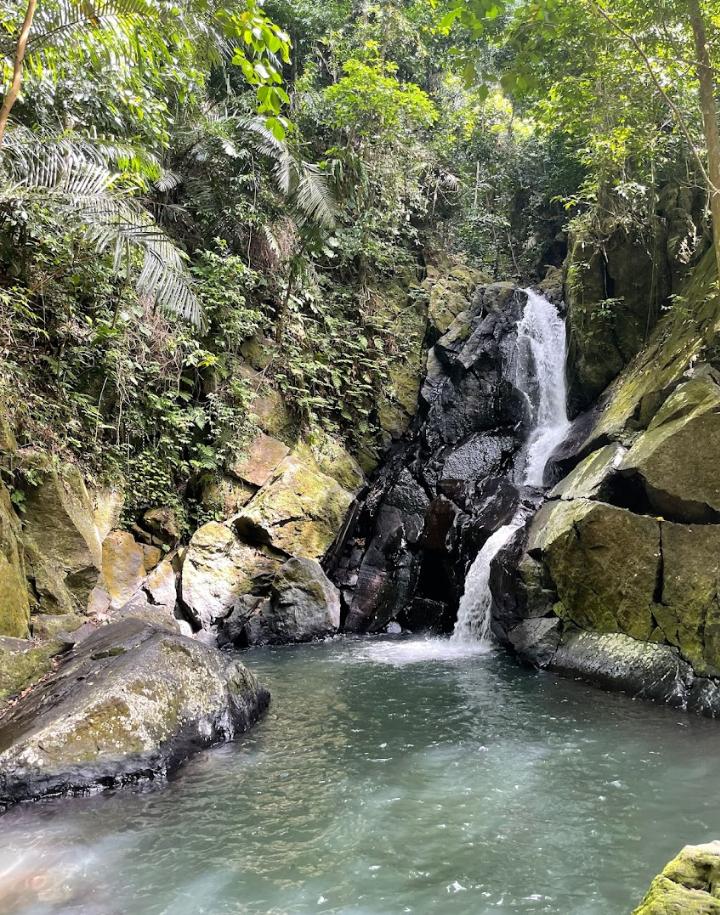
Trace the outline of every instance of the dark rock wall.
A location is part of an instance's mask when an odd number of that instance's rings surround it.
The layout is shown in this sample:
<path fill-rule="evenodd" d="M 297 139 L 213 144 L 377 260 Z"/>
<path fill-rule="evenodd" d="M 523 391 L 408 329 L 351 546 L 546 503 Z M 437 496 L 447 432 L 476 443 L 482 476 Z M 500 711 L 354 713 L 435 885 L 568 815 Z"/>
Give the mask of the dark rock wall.
<path fill-rule="evenodd" d="M 521 495 L 511 481 L 514 460 L 523 442 L 527 420 L 525 396 L 510 381 L 516 346 L 516 326 L 526 302 L 526 294 L 510 283 L 479 286 L 466 311 L 460 313 L 429 353 L 427 374 L 421 391 L 419 410 L 407 439 L 396 447 L 358 505 L 342 545 L 331 561 L 332 574 L 343 595 L 345 629 L 352 631 L 380 631 L 394 618 L 410 628 L 452 630 L 468 564 L 492 532 L 513 517 Z"/>

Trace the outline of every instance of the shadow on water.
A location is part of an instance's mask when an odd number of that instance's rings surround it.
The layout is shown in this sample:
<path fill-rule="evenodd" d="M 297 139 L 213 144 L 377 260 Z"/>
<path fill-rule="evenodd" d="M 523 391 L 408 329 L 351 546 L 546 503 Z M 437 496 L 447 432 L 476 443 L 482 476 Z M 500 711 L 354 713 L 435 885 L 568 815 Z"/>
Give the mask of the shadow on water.
<path fill-rule="evenodd" d="M 683 844 L 720 836 L 720 806 L 713 800 L 720 768 L 720 733 L 714 723 L 523 669 L 501 653 L 473 650 L 443 639 L 358 639 L 246 653 L 243 659 L 269 684 L 274 697 L 269 716 L 238 743 L 196 756 L 163 790 L 132 791 L 13 810 L 1 820 L 0 909 L 6 915 L 203 913 L 431 913 L 540 912 L 579 915 L 626 914 L 665 861 Z"/>

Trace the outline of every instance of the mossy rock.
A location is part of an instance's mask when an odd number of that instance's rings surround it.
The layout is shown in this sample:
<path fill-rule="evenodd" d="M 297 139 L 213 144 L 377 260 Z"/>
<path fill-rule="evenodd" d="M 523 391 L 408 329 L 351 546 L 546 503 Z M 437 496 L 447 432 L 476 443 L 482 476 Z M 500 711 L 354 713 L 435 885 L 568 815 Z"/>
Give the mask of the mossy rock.
<path fill-rule="evenodd" d="M 437 332 L 441 334 L 445 333 L 458 315 L 467 308 L 475 290 L 479 285 L 490 283 L 490 279 L 480 271 L 465 264 L 459 263 L 452 264 L 448 263 L 433 267 L 428 267 L 428 277 L 424 284 L 429 294 L 428 319 Z"/>
<path fill-rule="evenodd" d="M 243 665 L 196 641 L 130 618 L 100 629 L 77 646 L 47 678 L 6 713 L 0 726 L 0 809 L 22 800 L 62 794 L 76 794 L 125 784 L 141 779 L 165 776 L 194 751 L 232 738 L 249 727 L 265 709 L 269 696 Z"/>
<path fill-rule="evenodd" d="M 23 638 L 27 636 L 30 613 L 30 599 L 26 577 L 25 553 L 22 544 L 22 533 L 19 520 L 13 509 L 8 490 L 0 483 L 0 636 L 7 636 Z"/>
<path fill-rule="evenodd" d="M 181 586 L 182 600 L 191 618 L 196 625 L 206 628 L 229 614 L 240 596 L 252 590 L 256 578 L 274 574 L 282 561 L 279 557 L 273 556 L 263 547 L 243 542 L 229 526 L 213 521 L 201 526 L 194 534 L 187 549 L 182 569 Z"/>
<path fill-rule="evenodd" d="M 634 910 L 633 915 L 720 915 L 720 842 L 716 841 L 702 845 L 687 846 L 664 869 L 661 875 L 654 879 L 647 894 L 639 906 Z"/>
<path fill-rule="evenodd" d="M 701 361 L 702 355 L 720 339 L 720 298 L 713 286 L 716 274 L 714 258 L 711 251 L 696 269 L 683 292 L 684 302 L 675 306 L 658 323 L 647 345 L 629 364 L 603 395 L 602 408 L 585 442 L 585 449 L 610 439 L 630 442 L 638 431 L 646 429 L 670 394 L 681 382 L 689 367 Z"/>
<path fill-rule="evenodd" d="M 677 646 L 699 675 L 720 676 L 720 568 L 717 561 L 720 556 L 720 525 L 686 525 L 661 523 L 662 572 L 661 589 L 653 613 L 665 639 L 671 644 Z"/>
<path fill-rule="evenodd" d="M 296 446 L 293 453 L 300 460 L 310 465 L 315 464 L 325 474 L 334 480 L 350 493 L 355 494 L 361 489 L 365 482 L 365 477 L 362 469 L 357 460 L 352 456 L 338 439 L 321 429 L 316 428 L 308 432 L 305 436 Z"/>
<path fill-rule="evenodd" d="M 347 512 L 353 500 L 353 495 L 330 476 L 322 472 L 314 461 L 301 460 L 296 454 L 288 457 L 279 465 L 272 479 L 232 521 L 235 529 L 246 542 L 265 545 L 288 556 L 318 559 L 324 555 L 341 529 Z"/>
<path fill-rule="evenodd" d="M 587 408 L 643 347 L 660 314 L 660 307 L 671 292 L 669 271 L 664 254 L 665 237 L 663 225 L 657 222 L 650 242 L 628 235 L 623 228 L 616 229 L 601 243 L 577 237 L 571 241 L 565 294 L 568 307 L 568 393 L 571 409 L 577 413 Z"/>
<path fill-rule="evenodd" d="M 398 438 L 406 431 L 417 408 L 418 395 L 422 379 L 425 356 L 424 344 L 428 320 L 428 307 L 426 298 L 420 296 L 410 297 L 410 284 L 395 283 L 373 293 L 384 316 L 389 330 L 397 340 L 402 342 L 402 351 L 389 362 L 386 382 L 377 393 L 376 408 L 378 423 L 387 436 L 387 444 L 393 438 Z"/>
<path fill-rule="evenodd" d="M 17 695 L 47 674 L 52 669 L 53 659 L 63 648 L 59 642 L 52 641 L 41 644 L 16 639 L 0 638 L 0 710 L 4 700 Z"/>
<path fill-rule="evenodd" d="M 99 525 L 95 514 L 98 508 L 86 485 L 80 470 L 70 463 L 58 468 L 47 455 L 36 454 L 31 457 L 25 455 L 24 460 L 40 481 L 27 492 L 24 516 L 24 534 L 30 577 L 34 580 L 36 592 L 44 609 L 50 613 L 67 612 L 86 606 L 89 595 L 97 582 L 102 563 L 102 542 L 106 533 L 104 511 Z"/>
<path fill-rule="evenodd" d="M 625 509 L 586 499 L 548 504 L 536 515 L 531 528 L 529 546 L 531 555 L 539 555 L 550 572 L 560 603 L 555 612 L 581 628 L 599 632 L 621 632 L 638 639 L 648 639 L 655 628 L 653 608 L 660 558 L 660 526 L 655 519 L 634 514 Z"/>
<path fill-rule="evenodd" d="M 626 449 L 618 443 L 612 443 L 593 452 L 556 485 L 550 493 L 550 498 L 561 498 L 565 500 L 570 500 L 582 498 L 603 500 L 603 496 L 607 493 L 611 482 L 622 462 Z"/>
<path fill-rule="evenodd" d="M 622 462 L 621 469 L 626 475 L 637 475 L 641 478 L 648 500 L 654 511 L 666 517 L 691 521 L 712 521 L 720 518 L 720 479 L 717 468 L 720 457 L 720 388 L 710 373 L 705 373 L 682 384 L 673 392 L 651 422 L 647 430 L 641 434 Z"/>

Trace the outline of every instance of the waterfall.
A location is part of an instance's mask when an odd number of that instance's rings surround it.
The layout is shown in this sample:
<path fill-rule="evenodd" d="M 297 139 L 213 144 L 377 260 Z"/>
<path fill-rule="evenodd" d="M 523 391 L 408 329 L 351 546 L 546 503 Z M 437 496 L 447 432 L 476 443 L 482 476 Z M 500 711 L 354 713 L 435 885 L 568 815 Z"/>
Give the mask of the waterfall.
<path fill-rule="evenodd" d="M 555 306 L 542 296 L 527 289 L 528 301 L 518 328 L 518 357 L 515 382 L 517 387 L 527 395 L 532 413 L 532 424 L 524 452 L 524 465 L 523 482 L 528 486 L 542 487 L 544 471 L 551 454 L 566 436 L 570 425 L 566 411 L 565 357 L 566 337 L 565 323 L 559 315 Z"/>
<path fill-rule="evenodd" d="M 552 453 L 565 437 L 570 425 L 566 411 L 565 356 L 565 324 L 551 302 L 528 288 L 526 306 L 518 328 L 518 354 L 515 376 L 516 386 L 526 395 L 531 412 L 531 427 L 521 459 L 520 474 L 523 484 L 542 488 L 545 467 Z M 513 519 L 494 533 L 479 551 L 468 572 L 452 640 L 483 643 L 489 641 L 493 599 L 489 583 L 492 562 L 525 519 L 518 511 Z"/>
<path fill-rule="evenodd" d="M 498 529 L 486 542 L 475 558 L 466 578 L 464 592 L 458 610 L 458 616 L 452 636 L 453 641 L 485 643 L 489 641 L 491 620 L 492 598 L 489 582 L 492 561 L 503 546 L 507 544 L 513 534 L 521 524 L 521 520 L 514 520 Z"/>

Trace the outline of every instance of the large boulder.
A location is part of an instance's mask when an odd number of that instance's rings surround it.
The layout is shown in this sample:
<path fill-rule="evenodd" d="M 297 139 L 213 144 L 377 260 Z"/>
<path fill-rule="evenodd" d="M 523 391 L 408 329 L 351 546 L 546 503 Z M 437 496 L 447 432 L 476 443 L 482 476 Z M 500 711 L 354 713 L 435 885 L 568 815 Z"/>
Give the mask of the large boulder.
<path fill-rule="evenodd" d="M 705 372 L 677 387 L 657 413 L 644 433 L 639 437 L 623 460 L 621 467 L 623 474 L 640 478 L 649 504 L 653 511 L 671 520 L 706 522 L 720 520 L 720 477 L 717 472 L 717 463 L 720 456 L 720 388 L 711 372 Z"/>
<path fill-rule="evenodd" d="M 284 554 L 317 559 L 324 555 L 341 529 L 347 511 L 353 500 L 353 495 L 334 479 L 322 471 L 314 461 L 303 460 L 296 455 L 290 455 L 278 465 L 270 480 L 233 520 L 233 524 L 242 539 L 248 542 L 265 545 Z"/>
<path fill-rule="evenodd" d="M 215 522 L 208 522 L 196 531 L 189 544 L 182 569 L 181 590 L 182 601 L 189 616 L 197 627 L 207 628 L 230 613 L 240 596 L 251 591 L 256 577 L 274 574 L 281 563 L 280 559 L 268 553 L 265 549 L 243 542 L 229 526 Z"/>
<path fill-rule="evenodd" d="M 657 601 L 652 611 L 665 640 L 679 647 L 684 657 L 691 662 L 696 674 L 720 677 L 720 525 L 686 525 L 661 523 L 662 573 L 656 593 Z"/>
<path fill-rule="evenodd" d="M 438 298 L 435 305 L 451 305 L 452 315 L 436 312 L 440 327 L 448 327 L 429 352 L 418 414 L 410 433 L 390 451 L 385 464 L 354 508 L 343 531 L 341 544 L 330 558 L 331 577 L 340 585 L 346 612 L 344 626 L 351 631 L 382 631 L 393 619 L 410 628 L 451 629 L 467 565 L 496 527 L 509 519 L 518 504 L 518 490 L 509 480 L 504 482 L 523 444 L 523 426 L 529 414 L 526 396 L 512 382 L 517 355 L 517 326 L 527 301 L 527 294 L 510 283 L 492 283 L 475 289 L 476 279 L 463 284 L 453 301 Z"/>
<path fill-rule="evenodd" d="M 102 628 L 75 647 L 57 671 L 18 702 L 0 724 L 0 809 L 22 800 L 55 795 L 78 794 L 155 777 L 163 777 L 196 750 L 231 739 L 252 725 L 266 707 L 270 696 L 243 665 L 191 639 L 131 619 Z"/>
<path fill-rule="evenodd" d="M 110 533 L 102 543 L 102 575 L 103 585 L 109 596 L 111 609 L 118 609 L 126 604 L 140 588 L 147 574 L 146 563 L 146 555 L 142 545 L 136 542 L 132 535 L 126 531 L 117 530 Z"/>
<path fill-rule="evenodd" d="M 659 524 L 655 519 L 635 514 L 625 509 L 586 499 L 545 504 L 533 521 L 528 546 L 530 553 L 543 561 L 554 583 L 559 601 L 556 607 L 556 614 L 582 628 L 602 632 L 621 632 L 639 639 L 648 639 L 655 629 L 653 610 L 661 558 Z"/>
<path fill-rule="evenodd" d="M 720 554 L 720 524 L 688 525 L 673 523 L 586 498 L 545 504 L 532 521 L 528 544 L 530 555 L 541 562 L 552 583 L 556 601 L 552 609 L 557 616 L 579 628 L 598 633 L 623 633 L 636 639 L 667 643 L 678 648 L 697 676 L 720 677 L 720 573 L 717 558 Z M 522 583 L 522 563 L 517 580 Z"/>
<path fill-rule="evenodd" d="M 248 595 L 245 599 L 241 599 L 221 628 L 221 642 L 228 641 L 240 647 L 308 641 L 335 633 L 340 626 L 340 598 L 338 590 L 328 579 L 319 564 L 315 560 L 294 558 L 287 561 L 278 571 L 272 582 L 269 595 L 265 597 Z"/>
<path fill-rule="evenodd" d="M 488 278 L 478 270 L 460 262 L 453 264 L 446 263 L 439 266 L 429 265 L 427 269 L 427 278 L 424 285 L 428 292 L 428 316 L 431 326 L 440 334 L 444 334 L 459 314 L 465 310 L 477 286 L 489 282 Z"/>
<path fill-rule="evenodd" d="M 665 867 L 660 875 L 654 879 L 648 892 L 638 907 L 634 910 L 633 915 L 720 915 L 720 842 L 714 841 L 696 846 L 688 845 Z"/>
<path fill-rule="evenodd" d="M 676 649 L 669 646 L 635 639 L 619 633 L 599 633 L 568 628 L 565 632 L 548 665 L 549 669 L 566 676 L 582 679 L 604 688 L 623 691 L 634 697 L 654 700 L 682 708 L 686 708 L 694 677 L 690 665 L 681 658 Z"/>

